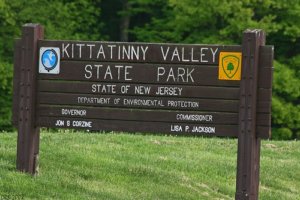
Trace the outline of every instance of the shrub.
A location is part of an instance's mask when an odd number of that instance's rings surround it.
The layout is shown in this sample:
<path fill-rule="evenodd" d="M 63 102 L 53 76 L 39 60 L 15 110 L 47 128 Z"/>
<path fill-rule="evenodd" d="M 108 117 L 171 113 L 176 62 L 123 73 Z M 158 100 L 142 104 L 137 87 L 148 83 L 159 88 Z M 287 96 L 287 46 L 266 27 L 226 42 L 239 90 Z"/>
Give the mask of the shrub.
<path fill-rule="evenodd" d="M 1 73 L 0 80 L 0 126 L 0 130 L 11 130 L 12 128 L 11 123 L 11 119 L 12 111 L 11 113 L 12 99 L 12 74 L 13 70 L 12 69 L 12 65 L 8 63 L 0 61 L 0 75 Z"/>

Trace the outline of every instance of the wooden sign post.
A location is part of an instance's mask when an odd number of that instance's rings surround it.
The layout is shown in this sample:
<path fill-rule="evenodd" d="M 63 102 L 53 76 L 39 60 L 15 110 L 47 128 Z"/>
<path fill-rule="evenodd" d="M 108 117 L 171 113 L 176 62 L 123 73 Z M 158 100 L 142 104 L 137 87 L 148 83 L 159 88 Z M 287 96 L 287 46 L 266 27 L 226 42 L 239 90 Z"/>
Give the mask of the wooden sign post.
<path fill-rule="evenodd" d="M 261 46 L 265 45 L 265 37 L 264 32 L 257 30 L 249 30 L 244 33 L 243 40 L 243 47 L 242 51 L 243 57 L 243 66 L 242 77 L 240 86 L 239 131 L 238 140 L 237 179 L 236 186 L 237 190 L 236 195 L 236 199 L 258 199 L 259 174 L 260 150 L 260 138 L 257 137 L 256 123 L 257 119 L 257 97 L 259 61 L 259 54 Z"/>
<path fill-rule="evenodd" d="M 17 162 L 17 169 L 21 171 L 28 172 L 33 174 L 36 172 L 39 148 L 39 127 L 36 126 L 36 109 L 37 101 L 36 103 L 37 91 L 37 67 L 38 53 L 37 55 L 38 47 L 38 40 L 42 39 L 44 33 L 42 27 L 38 25 L 28 24 L 22 28 L 22 40 L 17 40 L 15 45 L 18 50 L 15 54 L 14 63 L 14 79 L 13 114 L 13 123 L 18 128 Z"/>
<path fill-rule="evenodd" d="M 270 138 L 273 47 L 265 45 L 265 39 L 264 32 L 260 30 L 248 30 L 244 32 L 242 45 L 223 45 L 132 43 L 87 41 L 56 41 L 43 39 L 43 29 L 40 25 L 28 24 L 23 27 L 22 38 L 15 42 L 14 76 L 13 123 L 18 129 L 17 169 L 35 175 L 37 166 L 39 143 L 39 127 L 115 131 L 165 133 L 180 135 L 238 137 L 237 186 L 236 199 L 258 199 L 260 144 L 260 139 Z"/>

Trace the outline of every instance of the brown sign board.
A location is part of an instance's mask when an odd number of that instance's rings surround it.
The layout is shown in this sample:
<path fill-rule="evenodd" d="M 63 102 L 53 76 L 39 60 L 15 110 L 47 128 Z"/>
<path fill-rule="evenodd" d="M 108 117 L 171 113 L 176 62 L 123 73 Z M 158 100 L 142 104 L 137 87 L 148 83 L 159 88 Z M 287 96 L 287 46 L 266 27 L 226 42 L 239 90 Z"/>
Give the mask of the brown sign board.
<path fill-rule="evenodd" d="M 264 36 L 261 30 L 245 31 L 242 45 L 161 44 L 149 43 L 102 42 L 88 41 L 60 41 L 44 40 L 42 26 L 30 24 L 24 26 L 22 38 L 15 42 L 14 76 L 13 123 L 19 130 L 18 143 L 18 155 L 17 166 L 19 170 L 35 173 L 39 139 L 39 127 L 115 131 L 165 133 L 180 135 L 197 135 L 235 137 L 239 137 L 239 154 L 247 151 L 254 152 L 251 148 L 242 147 L 240 143 L 254 142 L 263 138 L 269 138 L 271 131 L 271 107 L 273 56 L 273 47 L 264 45 Z M 237 198 L 252 192 L 253 180 L 247 184 L 237 189 Z M 238 166 L 238 177 L 247 172 L 239 163 L 245 162 L 239 157 Z M 253 156 L 260 156 L 256 153 L 246 161 L 253 162 Z M 248 183 L 249 176 L 244 180 L 236 179 Z M 218 76 L 221 71 L 225 79 Z M 250 141 L 248 136 L 257 140 Z M 256 189 L 253 196 L 258 195 Z M 253 181 L 257 184 L 258 177 Z M 257 144 L 256 151 L 261 146 Z"/>
<path fill-rule="evenodd" d="M 37 120 L 37 126 L 56 127 L 83 128 L 91 130 L 105 130 L 100 126 L 92 123 L 88 126 L 73 126 L 72 118 L 81 118 L 87 121 L 100 117 L 88 117 L 90 110 L 102 107 L 106 108 L 111 120 L 123 120 L 127 121 L 130 119 L 121 119 L 115 112 L 116 108 L 135 116 L 130 121 L 136 122 L 136 126 L 141 126 L 139 122 L 141 113 L 134 110 L 161 110 L 161 114 L 172 114 L 170 123 L 160 124 L 158 130 L 151 129 L 147 130 L 147 126 L 139 128 L 138 131 L 152 132 L 183 133 L 195 135 L 209 133 L 205 131 L 196 131 L 192 127 L 196 128 L 195 124 L 205 123 L 205 116 L 209 114 L 211 127 L 204 127 L 213 130 L 207 135 L 228 136 L 237 136 L 237 130 L 227 134 L 221 129 L 212 125 L 222 124 L 222 117 L 218 123 L 215 119 L 217 115 L 238 114 L 239 110 L 239 81 L 226 81 L 218 79 L 218 57 L 220 52 L 241 51 L 241 46 L 193 45 L 126 43 L 51 41 L 42 40 L 38 42 L 39 48 L 47 47 L 60 49 L 61 58 L 60 63 L 60 70 L 58 74 L 38 73 L 37 112 L 39 114 L 40 105 L 48 106 L 49 114 L 42 117 L 48 122 L 53 120 L 47 120 L 51 113 L 51 109 L 58 109 L 54 106 L 62 105 L 60 115 L 55 116 L 60 123 L 44 124 L 42 120 Z M 260 77 L 258 89 L 258 106 L 257 115 L 262 116 L 262 121 L 258 121 L 258 130 L 264 131 L 257 133 L 263 138 L 268 137 L 269 131 L 266 131 L 270 121 L 271 89 L 265 80 L 271 80 L 272 65 L 259 69 L 259 74 L 265 75 Z M 200 114 L 186 114 L 183 121 L 178 116 L 178 111 L 194 111 L 203 112 Z M 87 115 L 66 114 L 65 110 L 73 111 L 82 109 Z M 229 124 L 225 121 L 223 125 L 235 125 L 235 130 L 239 129 L 237 117 L 235 121 Z M 261 52 L 272 52 L 272 47 L 266 45 Z M 158 120 L 156 116 L 143 121 L 154 122 Z M 71 121 L 63 118 L 71 117 Z M 107 119 L 103 115 L 100 119 Z M 211 113 L 203 113 L 205 110 Z M 183 122 L 187 124 L 177 124 Z"/>

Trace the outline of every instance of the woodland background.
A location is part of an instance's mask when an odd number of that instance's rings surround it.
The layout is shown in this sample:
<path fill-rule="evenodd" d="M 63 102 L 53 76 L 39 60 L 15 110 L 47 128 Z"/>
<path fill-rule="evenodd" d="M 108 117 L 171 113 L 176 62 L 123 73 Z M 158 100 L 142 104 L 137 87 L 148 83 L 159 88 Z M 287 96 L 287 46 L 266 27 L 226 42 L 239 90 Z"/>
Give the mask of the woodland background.
<path fill-rule="evenodd" d="M 121 41 L 158 42 L 224 44 L 240 44 L 242 40 L 242 32 L 248 28 L 260 28 L 265 30 L 267 34 L 267 44 L 275 45 L 275 55 L 272 106 L 272 139 L 300 139 L 300 133 L 300 0 L 199 0 L 71 0 L 0 0 L 0 130 L 13 131 L 11 122 L 13 59 L 13 53 L 14 39 L 20 37 L 22 25 L 26 23 L 41 23 L 45 28 L 45 38 L 51 39 L 98 40 Z"/>

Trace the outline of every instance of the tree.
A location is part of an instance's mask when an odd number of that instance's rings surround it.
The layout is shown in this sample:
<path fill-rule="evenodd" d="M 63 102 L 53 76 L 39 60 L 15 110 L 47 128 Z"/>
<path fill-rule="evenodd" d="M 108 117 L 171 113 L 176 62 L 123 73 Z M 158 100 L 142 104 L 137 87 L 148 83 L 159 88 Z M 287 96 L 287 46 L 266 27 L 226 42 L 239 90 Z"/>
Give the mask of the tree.
<path fill-rule="evenodd" d="M 234 65 L 230 62 L 227 66 L 227 70 L 231 71 L 230 72 L 230 74 L 233 69 L 234 71 Z"/>

